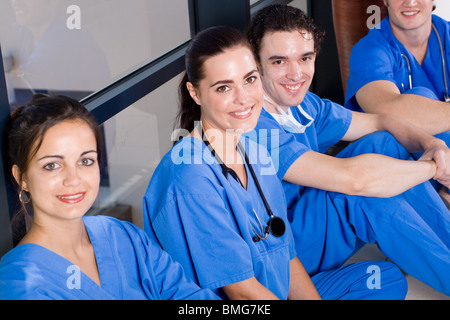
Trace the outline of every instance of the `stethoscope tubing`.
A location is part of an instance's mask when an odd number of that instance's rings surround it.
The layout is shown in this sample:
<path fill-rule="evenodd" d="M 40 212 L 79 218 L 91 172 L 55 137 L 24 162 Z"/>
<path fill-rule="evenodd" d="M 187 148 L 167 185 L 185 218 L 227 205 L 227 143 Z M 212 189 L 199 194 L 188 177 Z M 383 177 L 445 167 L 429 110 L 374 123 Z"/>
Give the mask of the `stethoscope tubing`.
<path fill-rule="evenodd" d="M 434 24 L 432 24 L 432 28 L 436 35 L 438 42 L 440 50 L 441 56 L 441 61 L 443 73 L 444 86 L 445 90 L 444 101 L 446 102 L 450 102 L 450 98 L 449 93 L 447 80 L 446 75 L 446 64 L 444 52 L 442 44 L 441 38 Z M 412 70 L 409 58 L 404 54 L 400 55 L 406 60 L 407 64 L 408 70 L 409 88 L 412 89 Z M 402 85 L 403 87 L 403 82 Z"/>

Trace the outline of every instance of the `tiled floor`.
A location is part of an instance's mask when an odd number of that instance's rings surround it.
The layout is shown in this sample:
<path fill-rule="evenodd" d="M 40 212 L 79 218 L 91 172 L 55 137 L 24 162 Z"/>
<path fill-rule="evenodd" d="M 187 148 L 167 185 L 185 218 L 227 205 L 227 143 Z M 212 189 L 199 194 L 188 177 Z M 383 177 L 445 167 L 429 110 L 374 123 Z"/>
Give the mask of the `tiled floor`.
<path fill-rule="evenodd" d="M 420 281 L 410 275 L 406 275 L 408 283 L 408 292 L 405 300 L 450 300 L 450 297 L 437 291 Z M 350 258 L 348 262 L 354 262 L 372 260 L 387 260 L 386 256 L 380 252 L 376 245 L 365 245 L 364 247 L 351 258 Z"/>

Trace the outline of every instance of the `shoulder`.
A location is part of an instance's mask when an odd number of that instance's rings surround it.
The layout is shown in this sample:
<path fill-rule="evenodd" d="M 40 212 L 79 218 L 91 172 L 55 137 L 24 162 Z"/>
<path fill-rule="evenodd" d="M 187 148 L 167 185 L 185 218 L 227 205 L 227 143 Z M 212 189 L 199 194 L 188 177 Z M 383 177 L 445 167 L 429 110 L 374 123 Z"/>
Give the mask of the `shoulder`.
<path fill-rule="evenodd" d="M 308 92 L 300 106 L 315 119 L 317 115 L 319 118 L 321 113 L 327 113 L 331 109 L 343 111 L 341 112 L 346 114 L 347 110 L 343 106 L 328 99 L 322 98 L 313 93 Z"/>
<path fill-rule="evenodd" d="M 221 168 L 209 150 L 203 142 L 196 138 L 185 138 L 178 142 L 163 158 L 159 164 L 152 177 L 144 196 L 144 211 L 153 215 L 167 207 L 173 207 L 180 201 L 193 197 L 207 197 L 211 198 L 215 194 L 222 196 L 223 189 L 222 186 L 224 177 Z"/>
<path fill-rule="evenodd" d="M 164 156 L 151 179 L 150 188 L 154 189 L 155 187 L 161 190 L 165 193 L 174 194 L 181 192 L 199 192 L 194 181 L 198 182 L 202 180 L 216 180 L 216 171 L 218 164 L 214 157 L 204 143 L 200 139 L 189 137 L 181 140 Z"/>
<path fill-rule="evenodd" d="M 307 107 L 306 108 L 311 111 L 311 109 L 316 109 L 324 104 L 324 103 L 329 100 L 323 99 L 317 95 L 311 92 L 307 92 L 301 104 L 299 104 L 303 107 Z"/>
<path fill-rule="evenodd" d="M 267 111 L 263 108 L 262 108 L 261 112 L 257 125 L 255 129 L 260 130 L 280 129 L 282 129 L 282 128 L 272 115 Z"/>
<path fill-rule="evenodd" d="M 374 28 L 369 30 L 368 34 L 360 39 L 353 47 L 351 51 L 351 55 L 354 59 L 356 56 L 364 56 L 371 53 L 377 53 L 377 54 L 389 52 L 391 47 L 395 44 L 395 38 L 391 30 L 389 19 L 385 18 L 381 23 L 378 28 Z"/>
<path fill-rule="evenodd" d="M 450 21 L 448 21 L 436 15 L 432 15 L 432 21 L 441 36 L 442 37 L 449 38 L 450 36 Z M 444 39 L 441 40 L 444 42 Z"/>
<path fill-rule="evenodd" d="M 205 167 L 215 163 L 215 159 L 209 151 L 204 143 L 199 139 L 191 137 L 188 137 L 181 140 L 173 146 L 169 152 L 164 156 L 157 168 L 155 173 L 157 177 L 172 177 L 172 179 L 176 179 L 180 175 L 188 175 L 192 173 L 192 171 L 201 171 L 205 169 Z"/>
<path fill-rule="evenodd" d="M 51 299 L 48 295 L 49 282 L 44 275 L 51 270 L 46 270 L 47 266 L 40 263 L 41 251 L 41 247 L 31 244 L 24 244 L 13 249 L 3 256 L 0 263 L 0 300 Z"/>
<path fill-rule="evenodd" d="M 139 235 L 143 235 L 143 230 L 142 230 L 131 222 L 120 220 L 116 218 L 108 216 L 100 215 L 94 216 L 86 216 L 82 218 L 86 226 L 91 232 L 96 234 L 101 239 L 101 233 L 106 236 L 104 237 L 118 239 L 118 241 L 123 240 L 122 235 L 132 239 Z"/>
<path fill-rule="evenodd" d="M 445 26 L 449 27 L 450 25 L 450 21 L 448 21 L 444 19 L 437 15 L 433 14 L 432 16 L 432 20 L 434 24 L 439 25 Z"/>

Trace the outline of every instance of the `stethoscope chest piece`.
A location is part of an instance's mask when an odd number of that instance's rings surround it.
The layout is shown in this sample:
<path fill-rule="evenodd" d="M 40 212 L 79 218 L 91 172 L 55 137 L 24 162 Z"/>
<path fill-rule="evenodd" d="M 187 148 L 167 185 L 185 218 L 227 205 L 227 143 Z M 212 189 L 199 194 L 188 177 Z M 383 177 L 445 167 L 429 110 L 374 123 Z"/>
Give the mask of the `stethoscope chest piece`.
<path fill-rule="evenodd" d="M 268 222 L 267 224 L 268 230 L 272 235 L 276 237 L 280 237 L 284 235 L 286 228 L 285 224 L 282 218 L 275 216 L 273 216 Z"/>
<path fill-rule="evenodd" d="M 250 162 L 245 150 L 239 142 L 238 147 L 243 155 L 254 181 L 263 202 L 267 212 L 270 218 L 265 229 L 263 228 L 259 218 L 254 208 L 253 211 L 259 223 L 261 228 L 261 232 L 264 232 L 264 234 L 260 235 L 253 229 L 257 235 L 252 238 L 254 242 L 266 239 L 268 234 L 271 233 L 274 237 L 279 237 L 283 236 L 286 230 L 286 225 L 282 218 L 274 216 L 260 185 L 256 175 Z M 229 172 L 239 183 L 239 177 L 236 175 L 232 175 L 233 171 L 228 169 L 221 159 L 216 155 L 215 151 L 210 144 L 204 132 L 200 127 L 201 133 L 205 143 L 212 154 L 217 160 L 222 168 L 222 172 L 226 178 Z"/>

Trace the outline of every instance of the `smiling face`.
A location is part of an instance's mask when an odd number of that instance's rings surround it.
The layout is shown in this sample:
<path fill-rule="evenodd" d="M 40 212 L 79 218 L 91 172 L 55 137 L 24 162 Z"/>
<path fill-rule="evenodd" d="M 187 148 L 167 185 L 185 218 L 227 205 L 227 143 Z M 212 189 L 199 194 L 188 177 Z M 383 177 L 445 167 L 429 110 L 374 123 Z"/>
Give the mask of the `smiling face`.
<path fill-rule="evenodd" d="M 188 82 L 187 86 L 190 93 L 195 102 L 201 107 L 201 119 L 203 128 L 205 131 L 209 129 L 217 129 L 222 132 L 233 131 L 240 133 L 251 131 L 256 126 L 261 110 L 263 93 L 259 75 L 254 57 L 250 49 L 244 46 L 239 46 L 227 50 L 224 52 L 207 59 L 203 64 L 203 69 L 205 77 L 200 81 L 197 88 Z"/>
<path fill-rule="evenodd" d="M 27 171 L 24 173 L 21 185 L 24 189 L 29 192 L 32 200 L 34 219 L 41 222 L 50 219 L 74 219 L 81 218 L 90 208 L 97 197 L 100 179 L 99 167 L 97 159 L 97 145 L 94 133 L 87 123 L 82 120 L 65 120 L 48 129 L 44 136 L 41 146 L 30 161 Z M 17 181 L 20 175 L 17 166 L 13 166 L 13 173 Z"/>
<path fill-rule="evenodd" d="M 285 31 L 279 32 L 268 32 L 262 39 L 260 53 L 260 64 L 262 81 L 265 92 L 271 100 L 286 111 L 290 107 L 295 106 L 301 103 L 312 82 L 315 69 L 314 64 L 316 55 L 314 45 L 314 40 L 310 34 L 296 31 L 289 32 Z"/>
<path fill-rule="evenodd" d="M 387 7 L 389 13 L 389 17 L 392 27 L 398 30 L 408 31 L 409 30 L 414 30 L 424 26 L 431 26 L 431 20 L 434 3 L 432 0 L 385 0 L 385 4 Z"/>

